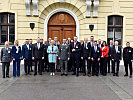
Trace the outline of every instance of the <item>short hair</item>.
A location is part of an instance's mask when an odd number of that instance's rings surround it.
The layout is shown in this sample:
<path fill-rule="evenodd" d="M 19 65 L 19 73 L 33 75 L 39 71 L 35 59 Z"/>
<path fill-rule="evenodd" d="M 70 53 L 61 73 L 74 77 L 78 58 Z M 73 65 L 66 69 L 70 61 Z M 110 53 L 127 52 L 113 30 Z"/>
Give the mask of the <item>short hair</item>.
<path fill-rule="evenodd" d="M 30 39 L 25 39 L 28 40 Z"/>
<path fill-rule="evenodd" d="M 93 41 L 96 42 L 97 44 L 97 41 Z"/>
<path fill-rule="evenodd" d="M 89 37 L 93 37 L 95 36 L 91 36 Z"/>
<path fill-rule="evenodd" d="M 128 44 L 130 44 L 130 42 L 125 43 Z"/>

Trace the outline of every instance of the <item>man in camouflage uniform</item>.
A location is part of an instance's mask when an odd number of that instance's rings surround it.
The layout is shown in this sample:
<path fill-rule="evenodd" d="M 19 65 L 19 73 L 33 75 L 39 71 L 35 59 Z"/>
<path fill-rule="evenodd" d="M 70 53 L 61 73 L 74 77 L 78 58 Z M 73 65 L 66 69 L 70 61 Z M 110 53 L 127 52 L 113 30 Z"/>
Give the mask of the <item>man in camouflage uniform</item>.
<path fill-rule="evenodd" d="M 70 54 L 69 49 L 70 51 L 69 47 L 70 46 L 66 44 L 66 39 L 63 39 L 63 44 L 60 45 L 59 50 L 59 55 L 58 53 L 60 62 L 61 70 L 61 76 L 66 75 L 67 77 L 68 73 L 68 61 L 70 58 Z M 64 65 L 65 65 L 65 66 L 64 67 Z"/>

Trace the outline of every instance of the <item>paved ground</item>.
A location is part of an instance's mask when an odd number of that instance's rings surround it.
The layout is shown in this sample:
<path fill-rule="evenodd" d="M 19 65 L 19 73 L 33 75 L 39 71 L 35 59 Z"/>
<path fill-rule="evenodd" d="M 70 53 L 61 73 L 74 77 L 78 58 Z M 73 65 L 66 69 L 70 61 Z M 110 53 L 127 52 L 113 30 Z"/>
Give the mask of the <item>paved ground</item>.
<path fill-rule="evenodd" d="M 109 75 L 105 77 L 101 76 L 97 77 L 95 76 L 90 78 L 86 76 L 87 77 L 81 76 L 77 77 L 70 75 L 66 77 L 67 76 L 60 76 L 60 73 L 55 73 L 57 74 L 53 77 L 50 76 L 49 73 L 44 72 L 42 76 L 39 75 L 34 77 L 33 75 L 29 76 L 27 76 L 23 75 L 23 67 L 21 67 L 22 71 L 22 76 L 19 78 L 14 78 L 4 79 L 0 78 L 0 100 L 133 100 L 133 79 L 131 79 L 128 77 L 123 77 L 124 73 L 123 65 L 122 67 L 121 65 L 120 72 L 120 76 L 118 77 L 113 77 L 110 73 Z M 13 74 L 11 73 L 10 73 L 11 75 Z M 1 68 L 0 71 L 1 73 Z"/>

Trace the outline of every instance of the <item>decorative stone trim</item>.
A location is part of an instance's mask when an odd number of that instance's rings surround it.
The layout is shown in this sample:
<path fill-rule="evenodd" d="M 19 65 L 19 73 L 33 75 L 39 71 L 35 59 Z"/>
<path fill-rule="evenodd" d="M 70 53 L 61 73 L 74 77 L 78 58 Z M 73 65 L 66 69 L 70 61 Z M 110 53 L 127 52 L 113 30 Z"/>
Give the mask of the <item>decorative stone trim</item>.
<path fill-rule="evenodd" d="M 94 0 L 93 5 L 94 5 L 93 10 L 93 17 L 98 17 L 98 10 L 99 4 L 99 0 Z"/>
<path fill-rule="evenodd" d="M 38 16 L 38 0 L 32 0 L 33 8 L 33 14 L 34 16 Z"/>
<path fill-rule="evenodd" d="M 31 9 L 30 4 L 31 4 L 31 0 L 25 0 L 26 11 L 26 15 L 31 15 L 31 14 L 30 7 Z"/>
<path fill-rule="evenodd" d="M 86 12 L 86 17 L 91 17 L 90 12 L 91 7 L 92 3 L 92 1 L 90 0 L 86 0 L 86 7 L 87 5 Z"/>

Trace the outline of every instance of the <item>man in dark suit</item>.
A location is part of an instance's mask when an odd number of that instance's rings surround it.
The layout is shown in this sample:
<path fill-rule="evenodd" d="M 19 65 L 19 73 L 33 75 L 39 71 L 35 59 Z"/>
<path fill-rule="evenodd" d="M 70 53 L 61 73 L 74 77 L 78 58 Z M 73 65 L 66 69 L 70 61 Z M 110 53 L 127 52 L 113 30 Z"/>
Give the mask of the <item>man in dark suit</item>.
<path fill-rule="evenodd" d="M 115 41 L 115 45 L 113 47 L 111 51 L 112 64 L 113 64 L 113 76 L 119 76 L 119 64 L 120 64 L 120 60 L 121 60 L 121 47 L 120 46 L 118 46 L 118 41 Z M 117 63 L 117 68 L 115 69 L 115 63 Z M 115 71 L 116 70 L 116 71 Z"/>
<path fill-rule="evenodd" d="M 9 69 L 10 63 L 12 60 L 12 51 L 10 47 L 9 49 L 9 44 L 7 40 L 5 43 L 5 47 L 1 49 L 1 56 L 0 61 L 2 64 L 2 65 L 3 78 L 5 78 L 5 68 L 6 70 L 6 77 L 9 78 Z"/>
<path fill-rule="evenodd" d="M 31 57 L 30 62 L 30 71 L 33 72 L 33 68 L 31 67 L 35 65 L 32 59 L 32 50 L 30 53 Z M 32 38 L 31 40 L 30 38 L 29 43 L 31 46 L 31 48 L 33 44 L 32 43 Z"/>
<path fill-rule="evenodd" d="M 32 61 L 32 47 L 29 43 L 29 39 L 26 39 L 25 44 L 26 42 L 26 44 L 22 46 L 22 54 L 24 61 L 24 68 L 26 76 L 28 74 L 32 74 L 30 72 L 30 68 L 31 66 L 30 65 Z"/>
<path fill-rule="evenodd" d="M 94 45 L 94 36 L 91 36 L 90 39 L 89 45 L 90 47 L 88 48 L 92 48 Z M 92 59 L 90 59 L 89 62 L 90 71 L 91 73 L 92 65 Z"/>
<path fill-rule="evenodd" d="M 91 53 L 92 65 L 92 76 L 96 75 L 97 76 L 98 76 L 99 70 L 99 63 L 101 55 L 101 53 L 100 49 L 97 45 L 97 40 L 96 42 L 95 40 L 94 45 L 91 49 Z"/>
<path fill-rule="evenodd" d="M 43 58 L 44 60 L 44 48 L 43 44 L 40 43 L 40 38 L 38 38 L 37 41 L 38 42 L 34 44 L 32 48 L 32 58 L 35 62 L 34 76 L 37 75 L 37 64 L 38 66 L 38 70 L 40 75 L 42 75 L 42 68 L 41 63 Z M 38 63 L 39 63 L 39 64 L 38 65 Z"/>
<path fill-rule="evenodd" d="M 133 59 L 132 56 L 133 50 L 130 46 L 130 43 L 128 42 L 127 41 L 126 46 L 123 50 L 123 57 L 125 69 L 126 74 L 123 76 L 128 76 L 128 66 L 129 64 L 130 76 L 128 77 L 132 78 L 132 64 L 131 60 Z"/>
<path fill-rule="evenodd" d="M 108 61 L 108 73 L 110 73 L 110 60 L 112 63 L 111 55 L 111 51 L 113 47 L 113 40 L 110 40 L 110 44 L 108 45 L 109 49 L 109 51 L 108 56 L 109 54 Z M 111 68 L 112 68 L 112 67 L 111 66 Z M 113 74 L 113 71 L 112 72 Z"/>
<path fill-rule="evenodd" d="M 81 58 L 83 61 L 83 76 L 87 75 L 86 74 L 86 64 L 85 63 L 87 62 L 88 75 L 90 78 L 90 73 L 89 62 L 90 58 L 91 54 L 90 56 L 91 52 L 91 49 L 88 43 L 88 38 L 84 38 L 84 42 L 81 46 Z"/>
<path fill-rule="evenodd" d="M 73 70 L 73 74 L 71 75 L 76 75 L 78 78 L 79 74 L 79 66 L 80 58 L 81 54 L 80 56 L 81 51 L 81 47 L 80 42 L 77 41 L 78 37 L 76 35 L 74 38 L 74 42 L 72 42 L 70 47 L 72 58 L 72 62 L 74 69 Z"/>

